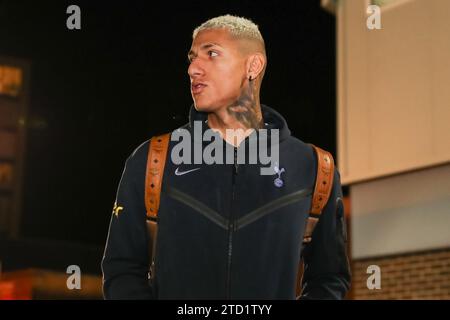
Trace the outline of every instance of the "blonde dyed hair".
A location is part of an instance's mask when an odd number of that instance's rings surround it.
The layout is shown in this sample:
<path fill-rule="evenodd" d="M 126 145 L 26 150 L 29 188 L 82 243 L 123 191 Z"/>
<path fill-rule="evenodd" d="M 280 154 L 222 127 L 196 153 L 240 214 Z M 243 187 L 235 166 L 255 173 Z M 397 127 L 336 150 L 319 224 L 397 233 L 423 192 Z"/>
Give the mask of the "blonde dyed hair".
<path fill-rule="evenodd" d="M 193 30 L 192 38 L 195 39 L 199 32 L 204 30 L 217 29 L 221 29 L 225 28 L 229 31 L 232 37 L 239 39 L 245 39 L 257 42 L 267 62 L 267 58 L 265 48 L 265 43 L 263 38 L 260 32 L 257 24 L 247 18 L 227 14 L 209 19 Z M 265 65 L 261 75 L 261 80 L 265 74 L 266 65 Z"/>
<path fill-rule="evenodd" d="M 231 15 L 227 14 L 210 19 L 199 26 L 194 30 L 192 36 L 194 40 L 200 31 L 204 30 L 225 28 L 229 31 L 231 35 L 237 38 L 252 39 L 258 41 L 264 45 L 264 40 L 261 34 L 257 25 L 249 19 L 241 17 Z"/>

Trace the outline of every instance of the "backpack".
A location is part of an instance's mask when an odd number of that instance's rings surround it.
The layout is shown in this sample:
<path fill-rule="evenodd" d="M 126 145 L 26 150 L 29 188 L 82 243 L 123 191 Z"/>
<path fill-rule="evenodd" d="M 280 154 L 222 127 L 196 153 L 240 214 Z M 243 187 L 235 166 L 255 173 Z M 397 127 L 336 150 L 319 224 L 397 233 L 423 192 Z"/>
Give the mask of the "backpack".
<path fill-rule="evenodd" d="M 150 141 L 146 170 L 145 187 L 145 202 L 147 218 L 147 226 L 149 241 L 149 256 L 150 258 L 149 277 L 150 282 L 155 278 L 155 256 L 158 227 L 157 217 L 159 208 L 161 188 L 163 176 L 168 150 L 170 138 L 170 132 L 162 135 L 152 137 Z M 315 184 L 310 211 L 306 224 L 303 241 L 303 247 L 312 241 L 312 236 L 314 229 L 327 202 L 331 193 L 334 175 L 334 162 L 332 154 L 312 144 L 310 144 L 313 148 L 317 156 L 317 171 Z M 303 271 L 303 263 L 300 259 L 297 277 L 296 289 L 297 299 L 301 293 L 301 278 Z"/>

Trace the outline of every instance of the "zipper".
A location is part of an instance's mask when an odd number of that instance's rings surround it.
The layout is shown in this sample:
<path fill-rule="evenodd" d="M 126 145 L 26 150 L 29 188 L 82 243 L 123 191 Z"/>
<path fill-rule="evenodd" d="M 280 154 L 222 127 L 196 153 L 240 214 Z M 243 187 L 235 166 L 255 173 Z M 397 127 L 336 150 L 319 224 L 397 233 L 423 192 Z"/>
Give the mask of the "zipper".
<path fill-rule="evenodd" d="M 230 211 L 229 217 L 228 234 L 228 249 L 227 262 L 228 260 L 227 267 L 227 281 L 226 285 L 227 295 L 227 299 L 231 299 L 231 272 L 232 258 L 233 238 L 233 234 L 235 226 L 234 223 L 234 219 L 233 215 L 235 195 L 235 191 L 236 177 L 238 173 L 237 153 L 237 149 L 238 148 L 234 147 L 234 160 L 232 176 L 232 195 Z"/>

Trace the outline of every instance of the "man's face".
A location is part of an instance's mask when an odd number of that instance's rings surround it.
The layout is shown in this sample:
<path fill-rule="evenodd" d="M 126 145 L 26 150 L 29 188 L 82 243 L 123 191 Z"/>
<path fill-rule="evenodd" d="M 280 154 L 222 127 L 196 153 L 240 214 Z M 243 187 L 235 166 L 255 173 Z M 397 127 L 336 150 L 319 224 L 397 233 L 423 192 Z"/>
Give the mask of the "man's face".
<path fill-rule="evenodd" d="M 238 98 L 246 79 L 245 66 L 245 58 L 240 50 L 238 40 L 231 38 L 228 30 L 224 29 L 201 30 L 193 41 L 188 57 L 191 62 L 188 69 L 188 73 L 191 81 L 191 92 L 196 110 L 207 112 L 214 112 L 229 105 Z"/>

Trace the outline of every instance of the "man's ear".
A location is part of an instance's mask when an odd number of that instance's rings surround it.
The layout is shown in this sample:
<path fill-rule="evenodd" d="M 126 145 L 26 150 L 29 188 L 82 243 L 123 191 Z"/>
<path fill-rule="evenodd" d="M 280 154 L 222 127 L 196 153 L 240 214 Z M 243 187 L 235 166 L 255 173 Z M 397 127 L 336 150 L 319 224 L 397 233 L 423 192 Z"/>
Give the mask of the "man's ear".
<path fill-rule="evenodd" d="M 256 79 L 260 74 L 263 70 L 266 62 L 266 60 L 263 54 L 259 53 L 254 53 L 249 56 L 247 60 L 247 63 L 246 67 L 247 71 L 247 78 Z"/>

